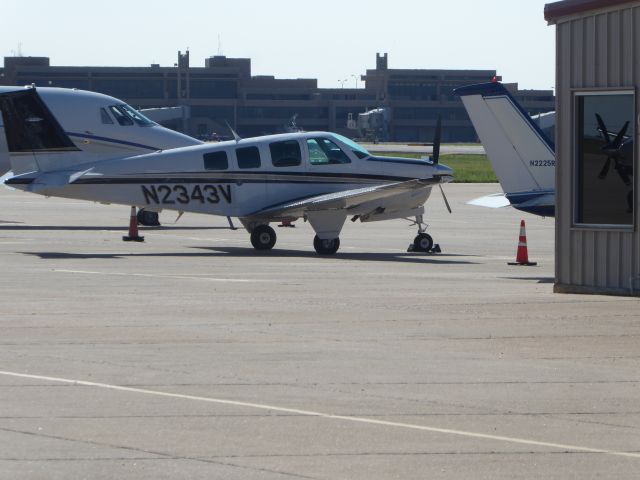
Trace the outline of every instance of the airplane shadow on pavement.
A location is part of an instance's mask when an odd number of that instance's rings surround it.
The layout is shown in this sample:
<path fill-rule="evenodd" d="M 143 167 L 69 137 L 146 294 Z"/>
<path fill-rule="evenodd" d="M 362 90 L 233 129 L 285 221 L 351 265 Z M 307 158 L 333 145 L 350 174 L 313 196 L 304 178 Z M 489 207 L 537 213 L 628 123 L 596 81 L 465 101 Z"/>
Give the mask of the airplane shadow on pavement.
<path fill-rule="evenodd" d="M 428 254 L 395 252 L 340 252 L 331 256 L 320 256 L 312 251 L 281 249 L 275 249 L 268 251 L 257 251 L 253 248 L 229 247 L 190 247 L 201 251 L 192 252 L 113 253 L 78 253 L 56 252 L 15 252 L 26 255 L 36 256 L 42 259 L 54 260 L 93 259 L 116 259 L 157 257 L 162 258 L 170 257 L 179 258 L 213 258 L 218 257 L 257 258 L 314 258 L 320 260 L 334 260 L 410 263 L 431 264 L 474 264 L 479 263 L 466 260 L 454 260 L 453 257 L 466 256 L 453 254 Z"/>
<path fill-rule="evenodd" d="M 45 226 L 30 225 L 18 224 L 21 222 L 0 222 L 0 232 L 5 231 L 15 231 L 19 230 L 34 231 L 120 231 L 126 234 L 128 228 L 120 226 L 53 226 L 55 225 Z M 183 230 L 231 230 L 227 227 L 213 227 L 173 226 L 167 227 L 162 226 L 158 227 L 139 227 L 140 232 Z M 12 223 L 10 226 L 3 223 Z"/>

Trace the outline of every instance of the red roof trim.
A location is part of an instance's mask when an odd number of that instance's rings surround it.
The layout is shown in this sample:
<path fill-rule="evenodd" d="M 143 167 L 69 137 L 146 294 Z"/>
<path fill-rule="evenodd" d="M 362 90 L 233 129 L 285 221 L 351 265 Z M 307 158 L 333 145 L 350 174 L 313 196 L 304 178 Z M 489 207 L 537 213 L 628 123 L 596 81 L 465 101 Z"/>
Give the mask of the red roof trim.
<path fill-rule="evenodd" d="M 548 22 L 552 22 L 562 17 L 593 10 L 625 4 L 637 3 L 637 0 L 565 0 L 544 5 L 544 17 Z"/>

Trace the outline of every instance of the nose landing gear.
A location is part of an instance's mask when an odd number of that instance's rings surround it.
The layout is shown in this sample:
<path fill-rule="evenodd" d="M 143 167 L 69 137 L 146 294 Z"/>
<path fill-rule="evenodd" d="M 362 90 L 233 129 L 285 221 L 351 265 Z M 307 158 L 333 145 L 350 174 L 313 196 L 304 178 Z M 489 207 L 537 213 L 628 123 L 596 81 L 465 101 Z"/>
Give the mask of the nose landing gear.
<path fill-rule="evenodd" d="M 434 244 L 433 238 L 428 234 L 426 232 L 428 225 L 424 223 L 422 214 L 416 215 L 414 225 L 418 225 L 418 234 L 409 246 L 407 250 L 409 252 L 440 253 L 441 251 L 439 244 Z"/>

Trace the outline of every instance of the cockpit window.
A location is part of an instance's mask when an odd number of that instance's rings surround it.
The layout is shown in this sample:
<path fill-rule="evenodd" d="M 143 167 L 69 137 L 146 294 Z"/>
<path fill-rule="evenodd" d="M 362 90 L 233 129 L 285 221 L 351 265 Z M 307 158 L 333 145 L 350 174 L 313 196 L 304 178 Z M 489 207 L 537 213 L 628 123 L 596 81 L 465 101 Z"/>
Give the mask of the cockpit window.
<path fill-rule="evenodd" d="M 341 135 L 333 134 L 334 137 L 346 145 L 358 158 L 362 159 L 370 156 L 370 153 L 363 147 L 357 143 Z"/>
<path fill-rule="evenodd" d="M 105 108 L 100 108 L 100 110 L 101 120 L 103 124 L 112 124 L 114 123 Z"/>
<path fill-rule="evenodd" d="M 141 126 L 150 126 L 155 125 L 155 123 L 127 104 L 121 104 L 119 105 L 114 105 L 109 107 L 109 109 L 120 125 L 125 126 L 131 126 L 135 123 Z"/>
<path fill-rule="evenodd" d="M 326 138 L 312 138 L 307 140 L 307 144 L 309 152 L 310 165 L 344 164 L 351 162 L 348 156 L 342 151 L 338 145 Z"/>
<path fill-rule="evenodd" d="M 115 105 L 109 107 L 109 109 L 115 118 L 118 123 L 122 126 L 131 126 L 134 124 L 133 119 L 129 117 L 124 109 L 120 106 Z"/>
<path fill-rule="evenodd" d="M 127 113 L 138 125 L 143 126 L 148 126 L 157 125 L 153 121 L 146 117 L 141 113 L 130 106 L 126 104 L 120 105 Z"/>

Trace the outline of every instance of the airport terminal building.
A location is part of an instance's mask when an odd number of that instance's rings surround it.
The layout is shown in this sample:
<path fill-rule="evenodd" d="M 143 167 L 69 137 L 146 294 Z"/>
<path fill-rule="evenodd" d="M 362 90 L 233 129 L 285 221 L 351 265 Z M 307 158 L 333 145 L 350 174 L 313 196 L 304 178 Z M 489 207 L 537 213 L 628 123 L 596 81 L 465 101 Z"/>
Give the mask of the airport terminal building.
<path fill-rule="evenodd" d="M 385 112 L 384 135 L 375 137 L 381 140 L 405 142 L 423 142 L 432 140 L 437 117 L 442 116 L 444 142 L 477 142 L 477 136 L 461 102 L 452 92 L 456 87 L 489 81 L 496 76 L 496 70 L 461 70 L 389 69 L 387 53 L 376 55 L 376 68 L 367 70 L 360 78 L 363 88 L 318 88 L 317 79 L 277 79 L 272 76 L 252 76 L 251 59 L 214 56 L 206 59 L 202 67 L 191 66 L 188 52 L 178 52 L 178 62 L 170 68 L 154 64 L 147 67 L 115 67 L 51 66 L 49 57 L 4 57 L 4 68 L 0 70 L 0 85 L 20 85 L 53 86 L 91 90 L 114 96 L 138 108 L 182 107 L 180 116 L 161 123 L 180 131 L 205 139 L 215 132 L 228 136 L 227 121 L 244 137 L 282 132 L 295 114 L 297 126 L 305 130 L 329 130 L 354 138 L 365 136 L 365 132 L 357 129 L 358 114 L 381 107 Z M 510 84 L 509 88 L 531 115 L 554 109 L 553 90 L 518 90 L 517 84 Z"/>

